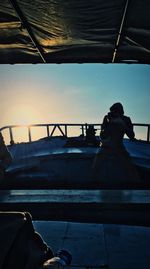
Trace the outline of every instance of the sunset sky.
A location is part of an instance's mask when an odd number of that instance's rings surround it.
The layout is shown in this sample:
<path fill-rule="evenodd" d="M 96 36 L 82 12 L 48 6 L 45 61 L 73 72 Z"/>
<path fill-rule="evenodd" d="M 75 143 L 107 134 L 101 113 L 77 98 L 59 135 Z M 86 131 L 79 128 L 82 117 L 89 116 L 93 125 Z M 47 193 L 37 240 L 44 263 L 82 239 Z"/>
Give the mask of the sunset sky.
<path fill-rule="evenodd" d="M 0 111 L 0 126 L 2 127 L 7 125 L 16 124 L 52 123 L 101 123 L 103 117 L 108 111 L 110 106 L 115 102 L 120 102 L 124 105 L 125 114 L 131 116 L 133 123 L 150 123 L 150 69 L 148 65 L 106 64 L 68 64 L 64 65 L 48 64 L 42 65 L 0 65 L 0 80 L 1 84 L 0 97 L 1 102 Z"/>

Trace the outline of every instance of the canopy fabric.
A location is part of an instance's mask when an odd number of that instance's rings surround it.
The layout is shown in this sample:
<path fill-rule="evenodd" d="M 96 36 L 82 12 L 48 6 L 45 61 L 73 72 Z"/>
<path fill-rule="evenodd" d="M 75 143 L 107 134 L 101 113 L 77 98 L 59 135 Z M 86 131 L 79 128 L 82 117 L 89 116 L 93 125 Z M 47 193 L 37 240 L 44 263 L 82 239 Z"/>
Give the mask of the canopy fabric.
<path fill-rule="evenodd" d="M 0 64 L 30 63 L 133 63 L 150 64 L 150 0 L 92 0 L 90 1 L 84 0 L 2 0 L 0 2 Z"/>

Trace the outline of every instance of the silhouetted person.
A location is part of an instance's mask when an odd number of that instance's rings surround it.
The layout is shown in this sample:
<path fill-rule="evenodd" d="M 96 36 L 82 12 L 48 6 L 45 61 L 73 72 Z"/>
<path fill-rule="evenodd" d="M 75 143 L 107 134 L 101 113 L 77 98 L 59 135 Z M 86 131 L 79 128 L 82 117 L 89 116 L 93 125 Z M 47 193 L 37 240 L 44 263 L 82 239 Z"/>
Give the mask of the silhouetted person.
<path fill-rule="evenodd" d="M 2 134 L 0 132 L 0 184 L 3 180 L 5 175 L 5 171 L 8 166 L 10 165 L 12 161 L 12 157 L 6 145 L 5 144 Z"/>
<path fill-rule="evenodd" d="M 107 146 L 114 149 L 118 149 L 118 150 L 122 148 L 123 150 L 123 138 L 125 134 L 128 136 L 131 141 L 134 141 L 135 139 L 135 135 L 133 130 L 133 126 L 130 118 L 126 116 L 124 116 L 124 111 L 123 107 L 121 103 L 114 103 L 110 108 L 110 112 L 104 117 L 101 129 L 100 138 L 101 138 L 102 146 Z"/>
<path fill-rule="evenodd" d="M 86 128 L 86 143 L 89 145 L 94 146 L 98 146 L 99 145 L 99 141 L 97 141 L 96 136 L 96 129 L 94 128 L 94 124 L 93 126 L 92 124 L 87 127 L 89 128 Z"/>
<path fill-rule="evenodd" d="M 95 158 L 93 165 L 93 176 L 96 181 L 99 182 L 102 187 L 126 187 L 139 184 L 139 177 L 135 167 L 132 163 L 129 155 L 125 148 L 123 142 L 123 138 L 125 134 L 128 136 L 131 141 L 135 141 L 135 135 L 133 130 L 133 126 L 130 118 L 124 115 L 124 111 L 123 107 L 121 103 L 114 103 L 110 108 L 110 112 L 104 117 L 101 129 L 100 137 L 101 139 L 101 147 Z"/>

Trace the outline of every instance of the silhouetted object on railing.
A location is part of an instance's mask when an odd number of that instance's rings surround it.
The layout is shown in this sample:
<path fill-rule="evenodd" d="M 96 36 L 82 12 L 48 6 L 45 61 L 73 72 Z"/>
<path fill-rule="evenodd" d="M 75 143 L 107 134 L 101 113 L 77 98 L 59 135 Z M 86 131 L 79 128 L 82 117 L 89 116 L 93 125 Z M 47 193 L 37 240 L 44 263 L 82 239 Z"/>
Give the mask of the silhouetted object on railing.
<path fill-rule="evenodd" d="M 87 126 L 86 127 L 86 138 L 85 140 L 88 145 L 93 146 L 98 146 L 99 144 L 99 142 L 96 137 L 96 130 L 98 130 L 93 127 L 95 126 L 91 124 Z"/>
<path fill-rule="evenodd" d="M 124 115 L 124 111 L 123 107 L 121 103 L 116 103 L 110 107 L 110 112 L 104 117 L 100 134 L 101 142 L 101 147 L 96 156 L 93 166 L 93 177 L 100 182 L 101 186 L 113 186 L 113 184 L 124 187 L 126 186 L 137 185 L 139 184 L 139 177 L 135 167 L 131 162 L 130 157 L 124 146 L 123 142 L 123 138 L 125 134 L 128 136 L 131 141 L 135 141 L 135 135 L 133 130 L 133 126 L 130 118 Z"/>
<path fill-rule="evenodd" d="M 10 165 L 12 161 L 12 157 L 9 151 L 8 150 L 7 146 L 6 146 L 2 135 L 0 132 L 0 183 L 3 182 L 5 174 L 5 172 L 6 168 Z"/>

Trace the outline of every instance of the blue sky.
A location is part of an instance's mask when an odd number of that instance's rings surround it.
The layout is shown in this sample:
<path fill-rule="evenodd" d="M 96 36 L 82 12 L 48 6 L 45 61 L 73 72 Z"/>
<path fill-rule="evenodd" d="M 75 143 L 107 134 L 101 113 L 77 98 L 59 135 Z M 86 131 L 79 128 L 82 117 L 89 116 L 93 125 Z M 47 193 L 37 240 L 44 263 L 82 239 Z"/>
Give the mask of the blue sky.
<path fill-rule="evenodd" d="M 0 65 L 0 79 L 1 83 L 0 98 L 1 102 L 0 113 L 0 127 L 12 124 L 32 123 L 67 123 L 65 122 L 74 123 L 100 123 L 103 117 L 108 111 L 110 106 L 115 102 L 120 102 L 124 105 L 125 114 L 130 116 L 133 122 L 146 123 L 150 123 L 150 92 L 149 88 L 150 82 L 150 69 L 148 65 L 108 64 L 67 64 L 63 65 L 49 64 L 37 65 Z"/>

